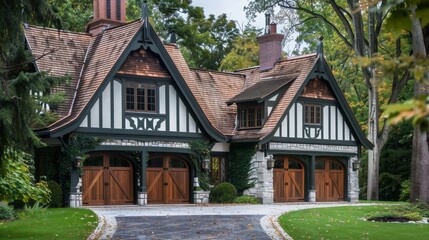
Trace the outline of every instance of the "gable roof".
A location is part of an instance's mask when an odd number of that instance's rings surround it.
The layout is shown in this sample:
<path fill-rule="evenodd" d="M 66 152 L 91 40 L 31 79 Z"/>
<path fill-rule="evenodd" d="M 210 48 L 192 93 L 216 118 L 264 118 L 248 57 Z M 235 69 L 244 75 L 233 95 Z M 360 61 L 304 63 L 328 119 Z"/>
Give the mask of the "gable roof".
<path fill-rule="evenodd" d="M 58 136 L 71 131 L 78 126 L 78 119 L 84 115 L 94 98 L 107 82 L 106 79 L 110 79 L 117 73 L 121 73 L 121 66 L 129 63 L 126 58 L 130 53 L 141 54 L 147 54 L 137 51 L 141 47 L 148 48 L 159 55 L 162 65 L 168 72 L 204 128 L 210 136 L 219 141 L 226 141 L 228 136 L 233 141 L 256 141 L 262 143 L 268 142 L 274 134 L 285 115 L 292 102 L 297 99 L 309 80 L 320 74 L 329 80 L 329 84 L 341 106 L 359 141 L 367 148 L 371 148 L 371 143 L 365 138 L 344 97 L 338 87 L 333 76 L 322 55 L 312 54 L 288 58 L 277 62 L 272 69 L 260 71 L 259 67 L 255 67 L 239 70 L 233 73 L 229 73 L 195 69 L 190 69 L 177 46 L 173 44 L 164 45 L 158 37 L 150 24 L 143 24 L 145 20 L 141 19 L 124 25 L 108 29 L 95 36 L 30 26 L 25 31 L 28 46 L 36 58 L 35 65 L 38 71 L 46 71 L 57 76 L 68 74 L 72 78 L 70 86 L 63 85 L 56 90 L 65 92 L 66 101 L 57 109 L 61 119 L 44 129 L 40 130 L 39 134 L 44 132 L 52 136 Z M 278 101 L 260 129 L 236 130 L 235 126 L 237 110 L 235 105 L 230 104 L 251 101 L 260 101 L 280 91 L 282 90 Z M 140 69 L 135 69 L 137 76 Z"/>
<path fill-rule="evenodd" d="M 284 93 L 280 97 L 279 101 L 266 120 L 262 128 L 258 129 L 251 129 L 235 131 L 232 140 L 235 141 L 262 141 L 276 130 L 277 125 L 281 120 L 297 92 L 307 78 L 314 67 L 317 59 L 317 54 L 310 54 L 297 57 L 293 57 L 277 62 L 273 68 L 267 71 L 260 72 L 258 68 L 247 69 L 238 72 L 247 74 L 247 80 L 249 80 L 249 89 L 253 86 L 259 86 L 258 82 L 262 82 L 263 79 L 276 78 L 283 82 L 286 89 Z M 283 78 L 280 76 L 286 76 Z"/>
<path fill-rule="evenodd" d="M 71 33 L 67 35 L 71 41 L 75 42 L 76 47 L 70 44 L 60 44 L 64 41 L 61 36 L 56 36 L 55 30 L 35 27 L 30 27 L 26 29 L 25 34 L 29 46 L 36 58 L 35 62 L 39 71 L 45 71 L 53 73 L 52 69 L 60 68 L 64 70 L 53 72 L 56 74 L 60 74 L 64 72 L 73 72 L 70 86 L 63 89 L 66 95 L 71 97 L 63 104 L 65 108 L 69 108 L 68 112 L 61 111 L 59 120 L 47 127 L 48 132 L 54 132 L 72 123 L 77 119 L 108 75 L 114 74 L 113 67 L 136 34 L 142 25 L 142 20 L 138 20 L 121 26 L 107 29 L 101 34 L 93 36 L 87 34 Z M 50 50 L 52 59 L 64 59 L 61 54 L 75 51 L 76 49 L 85 50 L 85 53 L 76 61 L 75 65 L 66 64 L 62 65 L 65 61 L 57 62 L 50 62 L 44 57 L 38 59 L 38 54 L 42 53 Z M 86 36 L 84 41 L 72 41 L 81 38 L 80 35 Z M 49 44 L 51 40 L 56 44 Z M 62 50 L 55 51 L 55 47 Z"/>

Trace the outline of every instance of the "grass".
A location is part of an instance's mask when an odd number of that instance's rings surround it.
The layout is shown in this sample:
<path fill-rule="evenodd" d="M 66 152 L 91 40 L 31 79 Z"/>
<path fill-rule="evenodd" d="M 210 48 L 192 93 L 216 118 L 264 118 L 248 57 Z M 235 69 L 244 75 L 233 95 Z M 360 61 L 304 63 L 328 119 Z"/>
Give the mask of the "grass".
<path fill-rule="evenodd" d="M 79 240 L 86 239 L 91 234 L 98 224 L 97 216 L 91 211 L 87 209 L 63 208 L 52 208 L 46 210 L 44 213 L 35 215 L 33 214 L 22 216 L 17 220 L 6 222 L 0 222 L 0 239 L 11 239 L 18 240 L 23 239 L 46 240 L 44 239 Z"/>
<path fill-rule="evenodd" d="M 279 218 L 279 222 L 283 229 L 295 240 L 306 239 L 372 239 L 370 240 L 385 239 L 393 240 L 405 239 L 409 240 L 416 239 L 428 239 L 429 233 L 429 224 L 390 223 L 376 222 L 372 222 L 360 220 L 360 218 L 371 216 L 377 213 L 392 211 L 397 205 L 377 205 L 373 206 L 339 207 L 328 208 L 310 209 L 290 212 L 283 215 Z"/>

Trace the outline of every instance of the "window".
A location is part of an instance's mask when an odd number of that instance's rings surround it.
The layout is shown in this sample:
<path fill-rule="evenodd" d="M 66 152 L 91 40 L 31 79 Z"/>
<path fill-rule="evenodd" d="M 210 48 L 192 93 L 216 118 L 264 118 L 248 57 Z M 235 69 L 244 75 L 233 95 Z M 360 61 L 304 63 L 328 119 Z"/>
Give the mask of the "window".
<path fill-rule="evenodd" d="M 107 0 L 106 2 L 106 6 L 107 10 L 106 8 L 107 18 L 110 19 L 111 17 L 111 4 L 110 0 Z"/>
<path fill-rule="evenodd" d="M 121 20 L 121 2 L 122 1 L 118 0 L 116 2 L 116 20 Z"/>
<path fill-rule="evenodd" d="M 212 158 L 211 156 L 210 171 L 209 175 L 210 177 L 210 183 L 214 185 L 216 185 L 220 183 L 225 181 L 226 175 L 225 170 L 226 158 L 221 156 L 213 156 Z"/>
<path fill-rule="evenodd" d="M 321 106 L 316 104 L 306 104 L 304 107 L 304 111 L 305 117 L 304 115 L 305 123 L 306 124 L 321 125 Z"/>
<path fill-rule="evenodd" d="M 156 112 L 156 88 L 155 84 L 148 84 L 130 83 L 126 83 L 126 110 L 131 111 L 135 111 Z"/>
<path fill-rule="evenodd" d="M 262 125 L 263 113 L 262 109 L 262 105 L 257 105 L 259 106 L 239 106 L 238 108 L 239 128 L 254 128 L 261 127 Z"/>

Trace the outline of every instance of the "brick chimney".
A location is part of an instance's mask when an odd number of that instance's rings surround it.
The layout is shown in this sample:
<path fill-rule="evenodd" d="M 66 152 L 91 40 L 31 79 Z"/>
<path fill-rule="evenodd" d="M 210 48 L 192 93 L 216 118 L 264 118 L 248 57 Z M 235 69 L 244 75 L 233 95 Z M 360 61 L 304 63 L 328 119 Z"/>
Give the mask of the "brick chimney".
<path fill-rule="evenodd" d="M 87 32 L 91 33 L 92 35 L 96 35 L 100 33 L 105 29 L 112 27 L 121 25 L 126 23 L 126 0 L 93 0 L 93 19 L 87 26 Z"/>
<path fill-rule="evenodd" d="M 282 34 L 277 33 L 276 23 L 270 23 L 270 13 L 265 13 L 266 20 L 266 24 L 265 31 L 264 35 L 260 36 L 257 38 L 259 45 L 259 51 L 260 71 L 268 70 L 272 68 L 278 60 L 279 61 L 282 57 L 282 47 L 281 43 L 284 37 Z"/>

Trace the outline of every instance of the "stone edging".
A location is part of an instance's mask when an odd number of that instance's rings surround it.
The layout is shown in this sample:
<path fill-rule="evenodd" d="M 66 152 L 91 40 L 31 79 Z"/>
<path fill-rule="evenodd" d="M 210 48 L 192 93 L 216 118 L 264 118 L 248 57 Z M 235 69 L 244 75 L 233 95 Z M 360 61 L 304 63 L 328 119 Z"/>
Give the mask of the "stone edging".
<path fill-rule="evenodd" d="M 98 240 L 101 236 L 106 226 L 106 221 L 105 217 L 97 213 L 96 213 L 98 218 L 98 222 L 99 222 L 97 227 L 93 232 L 87 239 L 88 240 Z"/>

